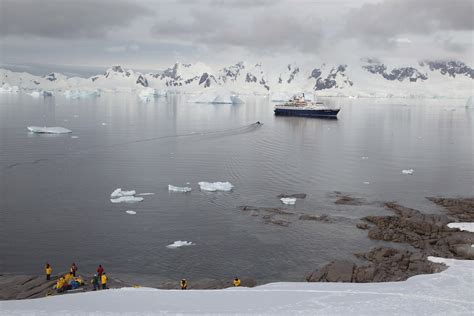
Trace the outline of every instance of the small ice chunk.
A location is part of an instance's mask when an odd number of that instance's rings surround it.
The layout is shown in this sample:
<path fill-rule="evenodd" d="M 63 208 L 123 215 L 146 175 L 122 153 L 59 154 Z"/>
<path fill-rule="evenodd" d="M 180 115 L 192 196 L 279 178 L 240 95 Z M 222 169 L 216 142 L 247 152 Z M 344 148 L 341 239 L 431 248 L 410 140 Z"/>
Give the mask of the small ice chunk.
<path fill-rule="evenodd" d="M 135 215 L 137 213 L 135 211 L 131 210 L 127 210 L 126 213 L 131 215 Z"/>
<path fill-rule="evenodd" d="M 80 137 L 77 136 L 71 136 L 72 139 L 76 139 Z"/>
<path fill-rule="evenodd" d="M 402 169 L 402 174 L 409 174 L 409 175 L 413 174 L 414 170 L 412 169 L 404 169 L 403 171 Z"/>
<path fill-rule="evenodd" d="M 230 191 L 232 190 L 234 186 L 229 182 L 216 182 L 212 183 L 208 182 L 199 182 L 200 189 L 203 191 L 209 191 L 213 192 L 218 191 Z"/>
<path fill-rule="evenodd" d="M 108 124 L 104 122 L 100 124 L 103 126 L 106 126 Z"/>
<path fill-rule="evenodd" d="M 180 187 L 174 186 L 170 184 L 168 186 L 168 190 L 171 192 L 181 192 L 185 193 L 187 192 L 191 192 L 192 188 L 190 187 Z"/>
<path fill-rule="evenodd" d="M 176 241 L 172 244 L 166 246 L 167 248 L 172 249 L 173 249 L 185 246 L 190 246 L 195 245 L 194 243 L 187 241 L 183 241 L 179 240 L 177 241 Z"/>
<path fill-rule="evenodd" d="M 282 198 L 280 199 L 282 203 L 289 205 L 294 205 L 296 202 L 296 198 Z"/>
<path fill-rule="evenodd" d="M 362 182 L 367 185 L 371 183 L 367 181 L 364 181 L 366 182 Z"/>
<path fill-rule="evenodd" d="M 366 156 L 364 156 L 360 158 L 363 160 L 366 160 L 370 158 Z"/>
<path fill-rule="evenodd" d="M 132 203 L 139 202 L 143 201 L 143 197 L 127 196 L 121 196 L 121 197 L 109 199 L 113 203 L 121 203 L 123 202 L 128 203 Z"/>
<path fill-rule="evenodd" d="M 142 196 L 148 196 L 155 195 L 155 193 L 140 193 L 135 195 Z"/>
<path fill-rule="evenodd" d="M 33 92 L 29 93 L 29 95 L 35 98 L 39 98 L 41 96 L 41 92 L 39 91 L 31 91 Z"/>
<path fill-rule="evenodd" d="M 28 126 L 27 128 L 30 132 L 37 133 L 42 133 L 57 134 L 72 133 L 72 131 L 63 127 L 44 127 L 32 126 Z"/>
<path fill-rule="evenodd" d="M 125 191 L 120 188 L 118 188 L 112 192 L 110 196 L 112 198 L 127 196 L 134 196 L 136 193 L 136 191 L 134 190 Z"/>
<path fill-rule="evenodd" d="M 450 228 L 457 228 L 462 231 L 474 232 L 474 222 L 452 222 L 454 223 L 449 223 L 447 226 Z"/>

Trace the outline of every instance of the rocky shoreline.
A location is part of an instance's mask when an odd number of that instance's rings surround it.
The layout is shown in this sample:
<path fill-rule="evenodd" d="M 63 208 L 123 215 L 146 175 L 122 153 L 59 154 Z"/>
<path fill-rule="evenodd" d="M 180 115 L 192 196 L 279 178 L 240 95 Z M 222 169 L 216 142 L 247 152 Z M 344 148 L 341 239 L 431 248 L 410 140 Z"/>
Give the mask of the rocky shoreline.
<path fill-rule="evenodd" d="M 440 272 L 446 268 L 443 264 L 434 263 L 428 260 L 427 256 L 435 256 L 460 259 L 474 259 L 474 233 L 448 227 L 447 224 L 453 222 L 474 222 L 474 198 L 465 198 L 453 199 L 428 197 L 427 199 L 447 210 L 445 214 L 424 214 L 420 211 L 391 202 L 383 204 L 394 214 L 387 216 L 366 216 L 355 226 L 368 231 L 368 237 L 372 239 L 409 245 L 410 250 L 385 247 L 376 247 L 364 253 L 355 254 L 355 259 L 364 260 L 363 265 L 348 261 L 333 261 L 305 276 L 308 282 L 355 282 L 359 283 L 372 282 L 403 281 L 414 275 Z M 53 276 L 51 281 L 46 281 L 44 276 L 18 275 L 0 275 L 0 300 L 25 299 L 44 297 L 50 295 L 59 295 L 52 289 L 59 275 Z M 331 222 L 331 218 L 326 215 L 297 214 L 281 208 L 273 208 L 242 206 L 240 211 L 249 212 L 254 216 L 261 216 L 265 223 L 288 226 L 290 222 L 273 217 L 276 215 L 297 215 L 299 220 Z M 189 289 L 220 289 L 233 286 L 231 281 L 209 279 L 189 284 Z M 359 206 L 372 204 L 363 199 L 350 197 L 337 192 L 336 204 Z M 108 288 L 132 287 L 136 285 L 109 277 Z M 166 282 L 155 286 L 161 289 L 179 289 L 178 282 Z M 253 287 L 257 285 L 256 279 L 242 277 L 242 286 Z M 64 294 L 91 291 L 92 287 L 88 283 L 76 291 L 67 292 Z M 88 282 L 92 276 L 84 275 L 82 277 Z M 299 195 L 299 199 L 307 196 Z"/>
<path fill-rule="evenodd" d="M 362 218 L 362 222 L 357 224 L 358 229 L 367 229 L 369 238 L 376 240 L 407 244 L 413 247 L 413 251 L 396 249 L 387 247 L 377 247 L 365 253 L 355 254 L 359 259 L 365 259 L 366 263 L 359 266 L 349 261 L 334 261 L 308 274 L 306 280 L 310 282 L 377 282 L 400 281 L 405 280 L 414 275 L 439 272 L 445 269 L 444 265 L 431 262 L 426 258 L 430 256 L 461 259 L 474 259 L 474 250 L 471 246 L 474 242 L 474 233 L 460 230 L 456 228 L 449 228 L 447 224 L 453 222 L 474 222 L 474 198 L 455 199 L 427 197 L 427 199 L 446 209 L 447 214 L 424 214 L 415 209 L 405 207 L 396 203 L 385 203 L 385 207 L 393 211 L 394 215 L 386 216 L 369 216 Z M 361 205 L 360 199 L 344 196 L 344 203 L 357 201 L 356 205 Z"/>

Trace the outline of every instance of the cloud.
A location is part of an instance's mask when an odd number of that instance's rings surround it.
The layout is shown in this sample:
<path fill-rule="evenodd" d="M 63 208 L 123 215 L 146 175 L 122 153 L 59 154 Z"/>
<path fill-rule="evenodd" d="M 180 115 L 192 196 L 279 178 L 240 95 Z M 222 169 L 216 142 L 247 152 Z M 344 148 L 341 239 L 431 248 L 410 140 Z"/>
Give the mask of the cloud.
<path fill-rule="evenodd" d="M 59 0 L 1 0 L 0 21 L 0 35 L 9 35 L 26 37 L 65 38 L 97 38 L 104 37 L 112 28 L 128 26 L 134 19 L 150 14 L 145 8 L 132 2 L 124 0 L 106 0 L 102 1 L 86 0 L 77 1 Z"/>
<path fill-rule="evenodd" d="M 189 5 L 182 8 L 179 12 L 186 12 L 186 16 L 181 18 L 173 17 L 158 19 L 151 31 L 155 38 L 181 42 L 190 42 L 196 45 L 203 45 L 212 49 L 218 49 L 235 47 L 244 48 L 250 51 L 270 53 L 277 51 L 314 51 L 319 48 L 323 35 L 321 26 L 322 22 L 310 8 L 296 5 L 290 2 L 274 1 L 228 1 L 212 0 L 198 6 Z"/>
<path fill-rule="evenodd" d="M 400 35 L 409 34 L 416 34 L 427 35 L 442 31 L 465 31 L 474 29 L 474 19 L 472 18 L 473 6 L 473 0 L 387 0 L 379 3 L 368 3 L 363 5 L 359 8 L 351 10 L 347 17 L 347 21 L 344 33 L 347 36 L 358 38 L 373 44 L 381 44 Z"/>

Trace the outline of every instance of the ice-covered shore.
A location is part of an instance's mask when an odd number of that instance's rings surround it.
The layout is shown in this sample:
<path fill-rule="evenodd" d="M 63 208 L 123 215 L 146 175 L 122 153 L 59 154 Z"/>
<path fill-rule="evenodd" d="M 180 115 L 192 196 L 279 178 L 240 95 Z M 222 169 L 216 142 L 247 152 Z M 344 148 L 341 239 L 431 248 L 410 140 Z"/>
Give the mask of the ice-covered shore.
<path fill-rule="evenodd" d="M 0 314 L 7 315 L 40 314 L 49 315 L 63 315 L 67 314 L 78 315 L 135 315 L 139 314 L 156 315 L 177 315 L 204 314 L 221 315 L 225 314 L 242 315 L 358 315 L 469 315 L 474 309 L 474 292 L 472 288 L 474 281 L 474 261 L 434 258 L 430 256 L 430 260 L 447 264 L 449 268 L 437 274 L 419 275 L 402 282 L 364 283 L 273 283 L 253 288 L 230 288 L 223 290 L 160 290 L 149 288 L 127 288 L 70 295 L 63 295 L 31 300 L 9 301 L 0 302 Z"/>

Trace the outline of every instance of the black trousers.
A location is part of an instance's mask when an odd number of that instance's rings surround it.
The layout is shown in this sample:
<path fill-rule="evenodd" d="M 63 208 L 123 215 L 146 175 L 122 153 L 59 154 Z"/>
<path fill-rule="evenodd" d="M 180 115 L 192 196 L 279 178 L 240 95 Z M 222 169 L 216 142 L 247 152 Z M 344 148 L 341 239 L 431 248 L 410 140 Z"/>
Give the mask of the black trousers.
<path fill-rule="evenodd" d="M 102 285 L 102 289 L 107 289 L 106 283 L 105 283 L 103 284 Z"/>
<path fill-rule="evenodd" d="M 49 274 L 46 275 L 46 280 L 50 280 L 51 278 L 50 279 L 51 275 Z"/>

